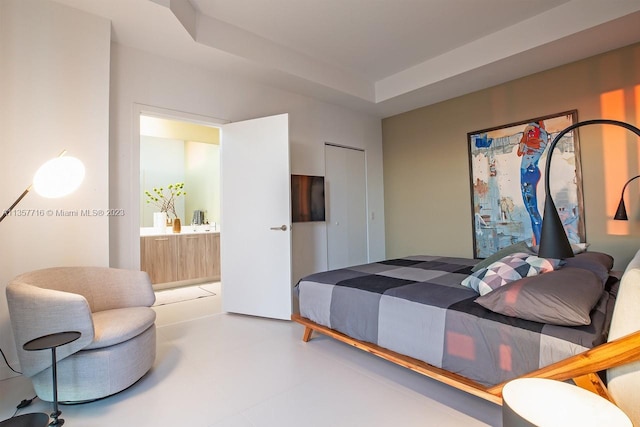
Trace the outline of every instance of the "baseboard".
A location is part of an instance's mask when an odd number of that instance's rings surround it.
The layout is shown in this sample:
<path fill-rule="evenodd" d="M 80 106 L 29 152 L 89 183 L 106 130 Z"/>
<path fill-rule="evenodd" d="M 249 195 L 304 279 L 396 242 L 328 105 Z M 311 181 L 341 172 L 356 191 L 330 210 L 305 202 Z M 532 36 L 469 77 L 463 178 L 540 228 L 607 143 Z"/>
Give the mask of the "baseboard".
<path fill-rule="evenodd" d="M 13 371 L 3 363 L 5 362 L 0 358 L 0 363 L 2 363 L 2 366 L 0 366 L 0 380 L 4 380 L 15 377 L 21 375 Z M 13 368 L 19 370 L 19 364 L 17 360 L 13 361 L 9 359 L 9 362 Z"/>
<path fill-rule="evenodd" d="M 215 277 L 210 277 L 193 279 L 178 281 L 153 284 L 152 287 L 154 291 L 159 291 L 168 289 L 172 289 L 180 287 L 190 286 L 215 282 L 219 282 L 221 277 Z"/>

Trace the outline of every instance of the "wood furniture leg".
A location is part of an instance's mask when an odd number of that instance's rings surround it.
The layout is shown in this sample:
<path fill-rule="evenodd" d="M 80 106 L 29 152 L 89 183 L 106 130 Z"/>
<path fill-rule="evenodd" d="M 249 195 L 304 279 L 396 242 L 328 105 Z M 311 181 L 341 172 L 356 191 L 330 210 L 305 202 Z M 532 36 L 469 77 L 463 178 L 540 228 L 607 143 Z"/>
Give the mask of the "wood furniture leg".
<path fill-rule="evenodd" d="M 302 342 L 308 342 L 311 338 L 311 334 L 312 336 L 313 329 L 307 326 L 306 325 L 302 340 L 304 341 Z"/>
<path fill-rule="evenodd" d="M 590 373 L 585 375 L 574 378 L 573 379 L 576 385 L 582 388 L 590 391 L 610 401 L 615 404 L 615 402 L 612 397 L 609 393 L 605 385 L 602 381 L 599 375 L 594 373 Z"/>

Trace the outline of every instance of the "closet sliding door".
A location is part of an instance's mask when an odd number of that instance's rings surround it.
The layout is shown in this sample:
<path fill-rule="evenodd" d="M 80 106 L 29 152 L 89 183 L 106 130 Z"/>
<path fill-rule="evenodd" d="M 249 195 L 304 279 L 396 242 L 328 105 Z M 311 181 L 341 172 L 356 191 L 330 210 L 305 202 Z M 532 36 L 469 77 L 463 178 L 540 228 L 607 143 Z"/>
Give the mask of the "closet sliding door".
<path fill-rule="evenodd" d="M 336 269 L 368 262 L 367 215 L 365 154 L 363 150 L 325 144 L 325 189 L 326 193 L 328 264 L 329 269 Z"/>

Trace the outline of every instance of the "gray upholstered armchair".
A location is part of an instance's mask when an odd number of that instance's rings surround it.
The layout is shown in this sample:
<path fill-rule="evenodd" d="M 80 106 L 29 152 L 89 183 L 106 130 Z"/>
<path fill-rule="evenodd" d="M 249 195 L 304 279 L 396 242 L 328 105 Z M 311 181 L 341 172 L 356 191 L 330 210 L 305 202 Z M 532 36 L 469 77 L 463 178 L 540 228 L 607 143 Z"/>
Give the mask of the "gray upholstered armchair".
<path fill-rule="evenodd" d="M 150 369 L 155 360 L 156 348 L 155 311 L 150 308 L 156 299 L 147 272 L 99 267 L 60 267 L 39 270 L 23 274 L 12 279 L 6 290 L 9 311 L 19 359 L 23 374 L 31 379 L 37 394 L 42 400 L 53 401 L 51 351 L 23 351 L 23 344 L 37 337 L 64 331 L 79 331 L 82 335 L 78 340 L 57 349 L 58 399 L 62 402 L 78 402 L 92 400 L 114 394 L 134 384 Z"/>

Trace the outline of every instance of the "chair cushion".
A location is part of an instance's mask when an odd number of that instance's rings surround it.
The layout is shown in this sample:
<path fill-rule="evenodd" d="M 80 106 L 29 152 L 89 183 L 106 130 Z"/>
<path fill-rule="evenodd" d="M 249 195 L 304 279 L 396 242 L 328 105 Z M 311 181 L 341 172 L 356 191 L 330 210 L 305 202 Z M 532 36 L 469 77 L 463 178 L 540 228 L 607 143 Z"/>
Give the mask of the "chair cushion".
<path fill-rule="evenodd" d="M 86 347 L 86 350 L 106 347 L 121 343 L 139 335 L 151 326 L 155 322 L 156 312 L 152 309 L 148 307 L 133 307 L 127 308 L 108 310 L 92 313 L 95 335 L 93 342 Z"/>

